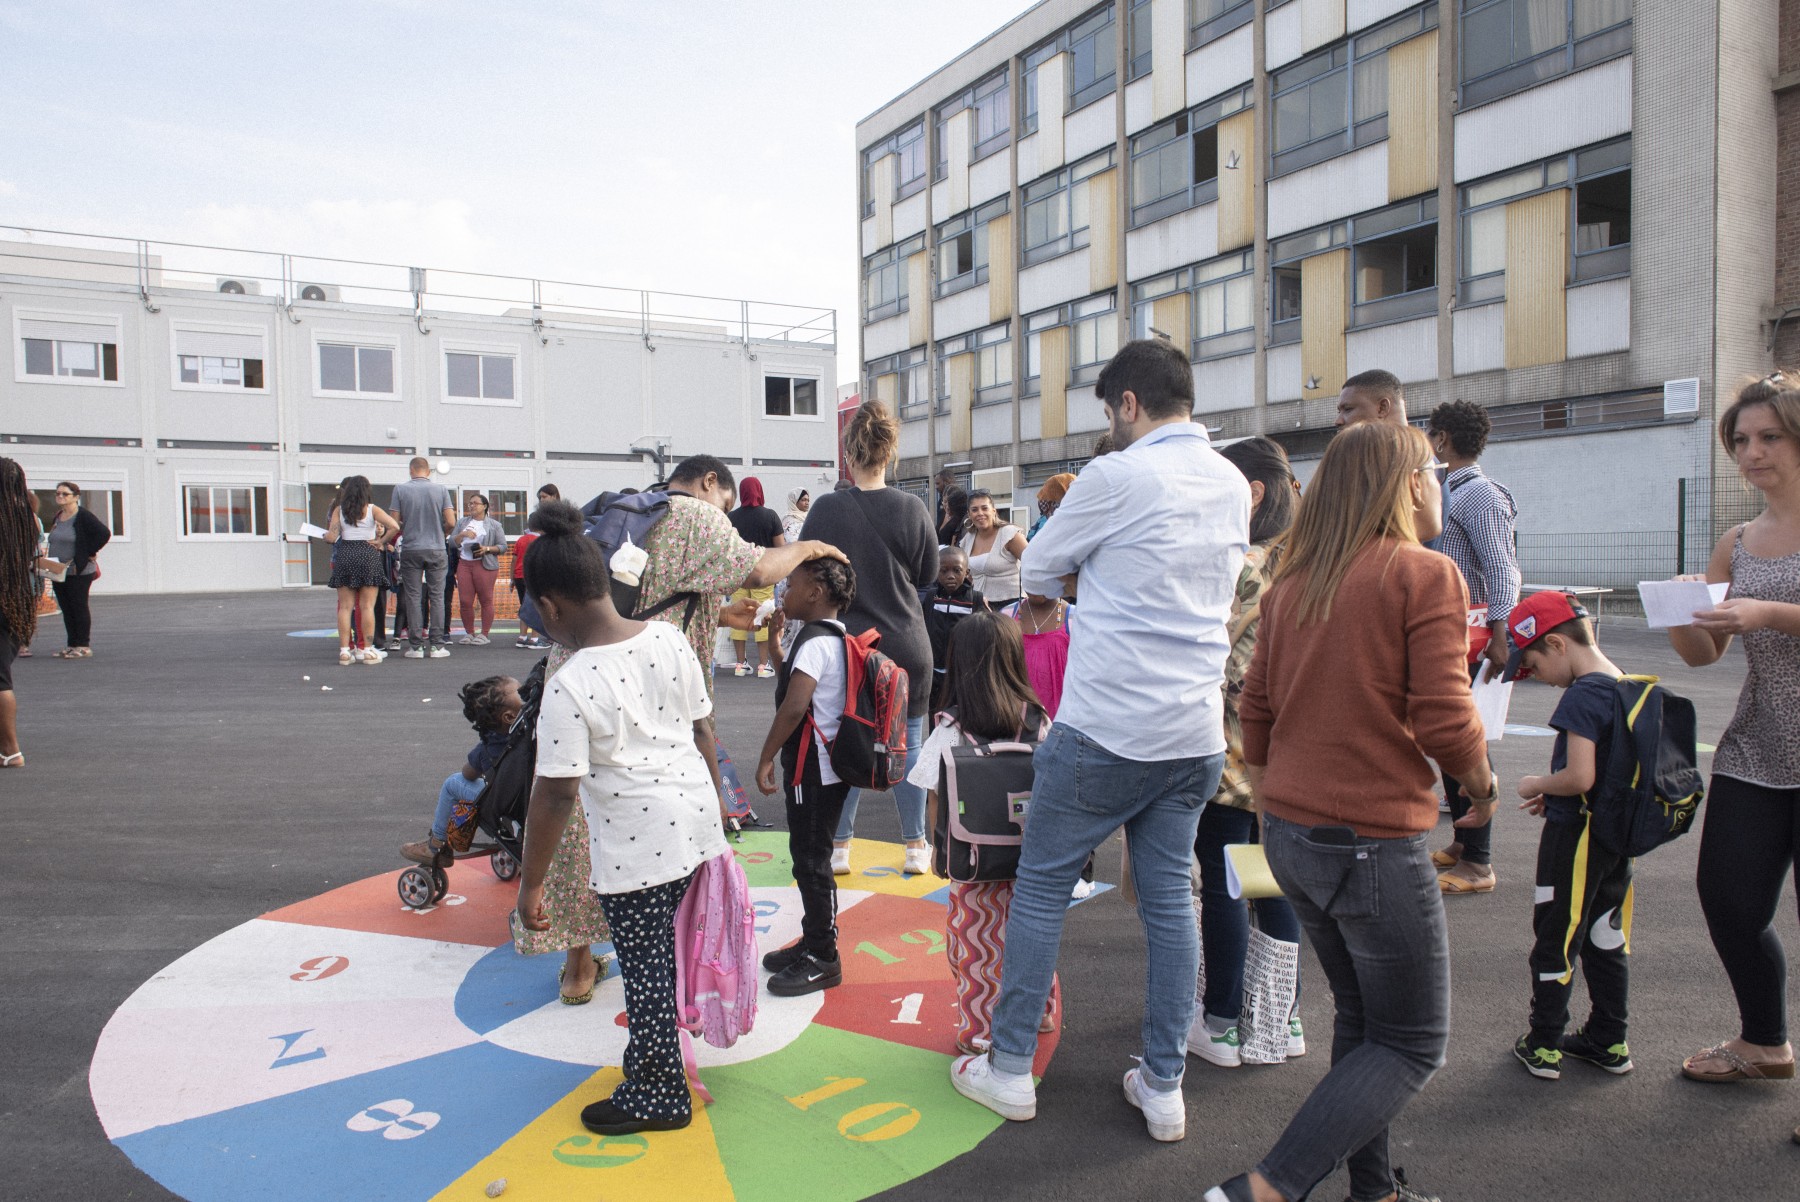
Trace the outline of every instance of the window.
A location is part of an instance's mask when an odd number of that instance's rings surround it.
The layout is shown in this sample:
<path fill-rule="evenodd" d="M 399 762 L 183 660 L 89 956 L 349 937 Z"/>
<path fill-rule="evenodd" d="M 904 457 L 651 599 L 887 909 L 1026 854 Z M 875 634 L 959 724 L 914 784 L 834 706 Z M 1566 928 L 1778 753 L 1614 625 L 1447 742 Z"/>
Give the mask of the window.
<path fill-rule="evenodd" d="M 237 485 L 189 485 L 184 488 L 183 533 L 184 537 L 265 537 L 269 532 L 267 486 Z"/>
<path fill-rule="evenodd" d="M 72 478 L 82 488 L 81 497 L 82 507 L 88 509 L 103 521 L 112 532 L 114 541 L 128 540 L 123 487 L 120 483 L 111 483 L 97 487 L 90 486 L 77 476 Z M 47 487 L 31 489 L 39 501 L 38 512 L 47 529 L 54 520 L 58 511 L 54 485 Z M 46 477 L 54 478 L 56 474 L 47 472 Z"/>
<path fill-rule="evenodd" d="M 1063 326 L 1069 327 L 1069 384 L 1090 383 L 1097 378 L 1100 370 L 1117 352 L 1118 338 L 1116 294 L 1109 292 L 1076 301 L 1032 315 L 1026 319 L 1026 372 L 1028 381 L 1040 379 L 1042 372 L 1041 339 L 1045 331 Z"/>
<path fill-rule="evenodd" d="M 928 385 L 925 347 L 919 347 L 867 363 L 864 374 L 868 389 L 867 395 L 874 395 L 874 381 L 879 376 L 893 374 L 898 376 L 895 404 L 902 421 L 924 416 L 932 398 L 932 391 Z"/>
<path fill-rule="evenodd" d="M 1574 183 L 1571 193 L 1573 235 L 1568 279 L 1577 282 L 1629 274 L 1630 266 L 1631 208 L 1631 140 L 1625 137 L 1461 187 L 1462 253 L 1459 276 L 1459 300 L 1466 304 L 1501 299 L 1505 293 L 1506 243 L 1506 205 L 1520 198 Z"/>
<path fill-rule="evenodd" d="M 16 327 L 22 346 L 17 377 L 20 383 L 35 379 L 94 384 L 118 381 L 118 326 L 114 321 L 92 322 L 51 315 L 38 317 L 16 314 Z"/>
<path fill-rule="evenodd" d="M 1131 139 L 1133 228 L 1211 201 L 1217 198 L 1218 154 L 1217 122 L 1251 104 L 1252 88 L 1247 85 L 1224 96 L 1204 103 Z"/>
<path fill-rule="evenodd" d="M 866 322 L 873 322 L 908 311 L 909 305 L 909 283 L 907 275 L 907 259 L 923 250 L 924 242 L 922 234 L 869 256 L 864 264 Z"/>
<path fill-rule="evenodd" d="M 972 110 L 970 162 L 978 161 L 1007 145 L 1010 137 L 1010 93 L 1007 72 L 1003 69 L 938 108 L 936 120 L 937 136 L 933 180 L 946 179 L 948 168 L 948 143 L 946 127 L 950 119 L 966 109 Z"/>
<path fill-rule="evenodd" d="M 1028 51 L 1023 57 L 1020 130 L 1022 136 L 1037 131 L 1040 101 L 1037 91 L 1036 69 L 1057 54 L 1067 52 L 1070 57 L 1067 74 L 1068 95 L 1057 99 L 1065 106 L 1052 111 L 1052 115 L 1059 117 L 1113 92 L 1116 86 L 1114 10 L 1112 4 L 1094 11 L 1053 38 Z"/>
<path fill-rule="evenodd" d="M 1271 275 L 1271 324 L 1268 342 L 1271 346 L 1299 341 L 1303 305 L 1301 260 L 1345 244 L 1348 237 L 1348 222 L 1340 222 L 1274 241 L 1270 243 Z"/>
<path fill-rule="evenodd" d="M 1188 0 L 1188 49 L 1192 50 L 1252 21 L 1255 8 L 1250 0 Z"/>
<path fill-rule="evenodd" d="M 264 386 L 264 331 L 242 327 L 194 327 L 176 326 L 172 332 L 175 361 L 174 387 L 187 390 L 263 390 Z"/>
<path fill-rule="evenodd" d="M 528 490 L 509 488 L 463 488 L 457 499 L 459 515 L 469 495 L 479 493 L 487 499 L 489 506 L 489 516 L 499 522 L 507 535 L 516 537 L 525 533 L 525 523 L 529 515 Z"/>
<path fill-rule="evenodd" d="M 897 155 L 898 163 L 894 173 L 894 192 L 892 200 L 897 201 L 917 193 L 925 185 L 924 143 L 925 129 L 922 120 L 863 151 L 863 214 L 865 218 L 873 214 L 877 192 L 877 182 L 874 178 L 875 165 L 889 154 Z"/>
<path fill-rule="evenodd" d="M 1112 166 L 1114 151 L 1110 148 L 1073 166 L 1057 171 L 1025 186 L 1023 190 L 1024 262 L 1030 265 L 1088 245 L 1089 220 L 1087 179 Z"/>
<path fill-rule="evenodd" d="M 516 355 L 509 353 L 486 353 L 471 349 L 445 352 L 445 396 L 454 400 L 512 402 L 516 400 Z"/>
<path fill-rule="evenodd" d="M 1243 250 L 1133 286 L 1133 338 L 1166 336 L 1195 360 L 1219 357 L 1251 350 L 1254 345 L 1255 296 L 1252 251 Z M 1184 292 L 1189 293 L 1189 330 L 1157 328 L 1152 318 L 1154 300 Z"/>
<path fill-rule="evenodd" d="M 1132 81 L 1150 73 L 1153 67 L 1152 10 L 1152 0 L 1131 0 L 1128 12 L 1127 82 Z"/>
<path fill-rule="evenodd" d="M 943 341 L 938 344 L 939 412 L 947 412 L 949 395 L 947 365 L 950 357 L 973 352 L 973 403 L 979 405 L 1011 400 L 1013 378 L 1009 323 L 1001 323 L 984 329 Z"/>
<path fill-rule="evenodd" d="M 988 226 L 992 219 L 1005 213 L 1009 203 L 1008 198 L 1002 197 L 939 226 L 936 232 L 938 251 L 938 273 L 937 296 L 942 297 L 987 282 L 989 259 Z"/>
<path fill-rule="evenodd" d="M 819 381 L 814 378 L 765 375 L 765 416 L 787 418 L 817 418 L 819 414 L 818 397 Z"/>
<path fill-rule="evenodd" d="M 1388 97 L 1386 52 L 1392 45 L 1438 26 L 1437 4 L 1430 3 L 1280 70 L 1272 76 L 1271 86 L 1274 109 L 1272 174 L 1294 170 L 1386 138 Z"/>
<path fill-rule="evenodd" d="M 391 345 L 361 345 L 347 342 L 319 341 L 318 346 L 318 368 L 317 387 L 319 392 L 363 396 L 382 396 L 391 397 L 395 395 L 395 348 Z"/>
<path fill-rule="evenodd" d="M 1362 326 L 1437 311 L 1436 282 L 1437 196 L 1430 195 L 1355 218 L 1350 222 L 1353 247 L 1353 325 Z"/>
<path fill-rule="evenodd" d="M 1631 50 L 1631 0 L 1460 0 L 1462 15 L 1460 26 L 1460 106 L 1465 109 L 1524 89 L 1558 76 Z"/>

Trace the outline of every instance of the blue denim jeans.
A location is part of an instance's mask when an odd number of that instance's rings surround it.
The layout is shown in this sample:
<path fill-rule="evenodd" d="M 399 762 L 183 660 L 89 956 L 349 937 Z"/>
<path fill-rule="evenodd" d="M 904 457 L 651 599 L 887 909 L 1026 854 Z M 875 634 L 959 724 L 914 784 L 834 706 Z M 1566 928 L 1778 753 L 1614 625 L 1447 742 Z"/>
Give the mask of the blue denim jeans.
<path fill-rule="evenodd" d="M 1388 1198 L 1394 1190 L 1388 1147 L 1388 1127 L 1444 1063 L 1450 1010 L 1447 932 L 1441 897 L 1425 834 L 1385 839 L 1356 837 L 1348 846 L 1321 841 L 1319 831 L 1265 814 L 1263 834 L 1271 869 L 1301 921 L 1332 989 L 1336 1007 L 1331 1066 L 1258 1169 L 1284 1197 L 1301 1201 L 1324 1178 L 1347 1161 L 1353 1202 Z"/>
<path fill-rule="evenodd" d="M 926 839 L 925 791 L 903 781 L 893 787 L 892 791 L 904 841 L 917 842 Z M 836 830 L 835 842 L 846 843 L 853 837 L 855 820 L 861 789 L 851 788 L 847 794 Z M 924 717 L 908 718 L 907 729 L 908 750 L 906 765 L 908 773 L 916 765 L 923 736 Z"/>
<path fill-rule="evenodd" d="M 1206 975 L 1202 1009 L 1213 1019 L 1235 1022 L 1241 1017 L 1244 968 L 1250 931 L 1249 910 L 1254 905 L 1258 926 L 1270 938 L 1291 943 L 1300 942 L 1300 925 L 1291 905 L 1281 896 L 1248 902 L 1230 897 L 1227 888 L 1224 848 L 1228 845 L 1252 842 L 1256 816 L 1250 811 L 1213 803 L 1202 812 L 1194 848 L 1201 877 L 1201 938 Z"/>
<path fill-rule="evenodd" d="M 478 797 L 486 783 L 484 777 L 469 781 L 460 770 L 446 778 L 440 790 L 431 830 L 432 837 L 439 839 L 445 838 L 450 818 L 455 804 L 460 801 L 472 802 Z"/>
<path fill-rule="evenodd" d="M 1122 826 L 1129 840 L 1131 870 L 1148 947 L 1148 969 L 1142 1026 L 1144 1085 L 1163 1093 L 1178 1088 L 1185 1066 L 1185 1039 L 1193 1016 L 1198 944 L 1191 899 L 1189 866 L 1201 809 L 1217 789 L 1225 754 L 1149 762 L 1123 759 L 1064 723 L 1056 723 L 1034 754 L 1035 778 L 1006 935 L 1002 986 L 993 1021 L 992 1062 L 1000 1071 L 1031 1072 L 1039 1024 L 1049 995 L 1070 895 L 1091 852 Z"/>

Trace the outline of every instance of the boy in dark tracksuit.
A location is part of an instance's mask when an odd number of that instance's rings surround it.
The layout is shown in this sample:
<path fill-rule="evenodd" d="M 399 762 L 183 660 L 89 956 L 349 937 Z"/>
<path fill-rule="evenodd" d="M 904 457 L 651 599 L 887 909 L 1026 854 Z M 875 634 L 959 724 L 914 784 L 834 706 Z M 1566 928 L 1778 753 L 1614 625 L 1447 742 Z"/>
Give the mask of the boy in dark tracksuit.
<path fill-rule="evenodd" d="M 956 624 L 972 613 L 990 608 L 983 594 L 974 589 L 971 581 L 967 554 L 961 548 L 949 546 L 939 548 L 939 569 L 935 586 L 919 590 L 926 628 L 932 650 L 934 673 L 931 705 L 934 712 L 944 705 L 943 691 L 946 678 L 947 653 L 950 636 Z"/>
<path fill-rule="evenodd" d="M 1530 1031 L 1516 1042 L 1514 1054 L 1532 1076 L 1559 1079 L 1564 1056 L 1588 1061 L 1615 1075 L 1632 1070 L 1626 1038 L 1629 940 L 1632 908 L 1632 860 L 1604 849 L 1591 838 L 1588 798 L 1597 794 L 1604 780 L 1614 736 L 1617 683 L 1622 671 L 1595 647 L 1585 610 L 1564 593 L 1539 592 L 1514 608 L 1508 624 L 1514 647 L 1506 678 L 1533 675 L 1566 691 L 1549 723 L 1557 732 L 1549 776 L 1524 776 L 1517 789 L 1525 810 L 1545 818 L 1537 864 Z M 1585 1027 L 1565 1036 L 1576 956 L 1590 991 L 1591 1013 Z"/>
<path fill-rule="evenodd" d="M 847 687 L 846 631 L 838 616 L 855 601 L 855 577 L 848 563 L 821 558 L 801 565 L 788 577 L 783 605 L 786 616 L 805 623 L 784 659 L 777 640 L 772 649 L 777 659 L 776 716 L 763 746 L 756 781 L 764 796 L 784 789 L 793 872 L 802 903 L 802 938 L 794 944 L 765 954 L 762 966 L 774 974 L 767 983 L 771 994 L 797 996 L 833 987 L 843 980 L 836 942 L 837 888 L 831 866 L 833 839 L 849 789 L 832 769 L 827 751 L 843 717 Z"/>

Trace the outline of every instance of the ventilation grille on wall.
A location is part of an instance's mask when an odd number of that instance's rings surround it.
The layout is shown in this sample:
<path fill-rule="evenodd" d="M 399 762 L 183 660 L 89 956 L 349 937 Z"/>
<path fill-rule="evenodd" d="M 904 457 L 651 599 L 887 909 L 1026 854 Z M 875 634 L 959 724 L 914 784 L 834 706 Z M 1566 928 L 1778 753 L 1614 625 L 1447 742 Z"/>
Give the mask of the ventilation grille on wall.
<path fill-rule="evenodd" d="M 1663 411 L 1665 416 L 1691 415 L 1699 413 L 1700 401 L 1700 388 L 1698 379 L 1685 379 L 1665 382 L 1663 389 Z"/>

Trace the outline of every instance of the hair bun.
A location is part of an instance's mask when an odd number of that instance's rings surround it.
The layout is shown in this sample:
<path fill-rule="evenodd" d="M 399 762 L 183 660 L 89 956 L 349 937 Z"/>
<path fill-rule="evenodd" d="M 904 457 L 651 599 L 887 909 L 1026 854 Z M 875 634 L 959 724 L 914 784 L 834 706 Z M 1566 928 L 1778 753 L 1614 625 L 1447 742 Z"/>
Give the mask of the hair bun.
<path fill-rule="evenodd" d="M 585 527 L 585 521 L 580 511 L 570 503 L 558 500 L 544 503 L 535 510 L 530 520 L 530 526 L 543 536 L 551 538 L 582 534 Z"/>

